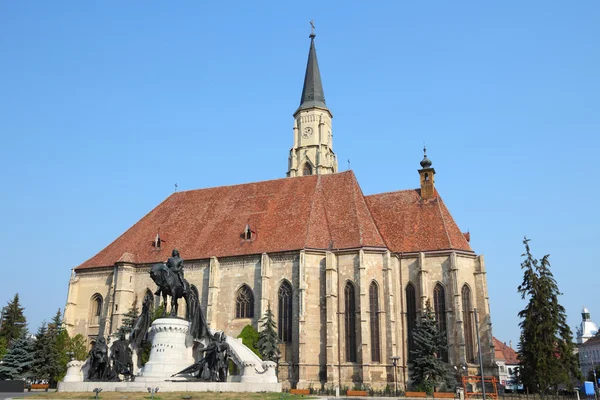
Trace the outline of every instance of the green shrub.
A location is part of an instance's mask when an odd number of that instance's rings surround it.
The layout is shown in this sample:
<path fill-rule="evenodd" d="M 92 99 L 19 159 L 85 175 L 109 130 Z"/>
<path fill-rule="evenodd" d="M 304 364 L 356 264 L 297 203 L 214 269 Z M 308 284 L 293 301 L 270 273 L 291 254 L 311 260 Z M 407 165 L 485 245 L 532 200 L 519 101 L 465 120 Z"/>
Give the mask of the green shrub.
<path fill-rule="evenodd" d="M 246 325 L 237 337 L 242 339 L 243 344 L 253 351 L 256 354 L 260 357 L 260 354 L 256 347 L 259 338 L 259 334 L 256 330 L 252 325 Z"/>

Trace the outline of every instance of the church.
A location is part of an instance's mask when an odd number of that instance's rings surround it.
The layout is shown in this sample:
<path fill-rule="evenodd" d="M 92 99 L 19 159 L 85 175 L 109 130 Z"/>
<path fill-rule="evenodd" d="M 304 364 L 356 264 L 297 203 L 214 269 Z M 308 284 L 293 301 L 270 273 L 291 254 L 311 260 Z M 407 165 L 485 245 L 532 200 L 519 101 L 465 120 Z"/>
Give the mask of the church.
<path fill-rule="evenodd" d="M 156 286 L 148 274 L 153 264 L 166 261 L 176 247 L 184 260 L 184 274 L 200 300 L 209 326 L 236 337 L 248 323 L 259 330 L 259 320 L 270 306 L 276 318 L 282 356 L 278 368 L 279 380 L 287 387 L 355 386 L 361 384 L 378 389 L 395 383 L 394 363 L 400 388 L 409 381 L 408 358 L 414 345 L 413 331 L 427 300 L 433 306 L 439 330 L 445 332 L 448 348 L 439 355 L 455 370 L 475 374 L 479 365 L 477 339 L 479 335 L 485 375 L 496 375 L 484 256 L 475 253 L 469 243 L 469 234 L 460 230 L 435 187 L 435 170 L 426 153 L 415 170 L 415 188 L 365 196 L 352 170 L 338 173 L 338 161 L 333 149 L 332 114 L 326 103 L 315 47 L 315 36 L 312 32 L 300 104 L 294 115 L 287 177 L 275 180 L 177 192 L 172 194 L 108 246 L 72 271 L 64 319 L 70 335 L 82 334 L 88 342 L 116 333 L 135 300 L 139 306 L 146 297 L 154 298 Z M 185 307 L 179 307 L 180 314 L 185 316 Z"/>

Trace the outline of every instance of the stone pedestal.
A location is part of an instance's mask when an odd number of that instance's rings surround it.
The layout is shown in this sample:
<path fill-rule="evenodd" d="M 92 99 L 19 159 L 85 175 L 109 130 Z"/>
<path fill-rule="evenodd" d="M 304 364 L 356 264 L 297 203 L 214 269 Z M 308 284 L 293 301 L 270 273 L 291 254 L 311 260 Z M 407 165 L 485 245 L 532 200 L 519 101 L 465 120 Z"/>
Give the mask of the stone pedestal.
<path fill-rule="evenodd" d="M 81 361 L 74 360 L 67 363 L 67 371 L 65 376 L 62 382 L 83 382 L 83 377 L 82 368 L 85 362 Z"/>
<path fill-rule="evenodd" d="M 186 337 L 188 334 L 189 322 L 183 319 L 175 318 L 161 318 L 154 321 L 150 329 L 149 337 L 152 343 L 151 353 L 148 361 L 141 370 L 139 376 L 134 380 L 139 382 L 152 381 L 157 381 L 171 379 L 172 375 L 194 364 L 191 347 L 194 341 L 189 340 L 190 346 L 186 346 Z"/>

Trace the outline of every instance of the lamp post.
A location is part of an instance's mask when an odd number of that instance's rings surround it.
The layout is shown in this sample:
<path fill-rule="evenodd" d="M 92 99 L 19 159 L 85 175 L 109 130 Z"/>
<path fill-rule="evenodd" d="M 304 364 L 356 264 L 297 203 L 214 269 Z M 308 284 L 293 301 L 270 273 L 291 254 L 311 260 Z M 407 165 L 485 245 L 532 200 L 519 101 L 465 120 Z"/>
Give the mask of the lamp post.
<path fill-rule="evenodd" d="M 476 333 L 478 351 L 480 370 L 481 378 L 482 394 L 483 400 L 486 400 L 485 383 L 485 379 L 484 374 L 482 357 L 479 330 L 479 325 L 477 308 L 474 308 L 475 329 Z"/>
<path fill-rule="evenodd" d="M 397 377 L 397 366 L 398 360 L 401 358 L 398 356 L 392 356 L 390 359 L 392 360 L 392 364 L 394 369 L 394 374 L 395 392 L 395 396 L 399 395 L 398 394 Z"/>

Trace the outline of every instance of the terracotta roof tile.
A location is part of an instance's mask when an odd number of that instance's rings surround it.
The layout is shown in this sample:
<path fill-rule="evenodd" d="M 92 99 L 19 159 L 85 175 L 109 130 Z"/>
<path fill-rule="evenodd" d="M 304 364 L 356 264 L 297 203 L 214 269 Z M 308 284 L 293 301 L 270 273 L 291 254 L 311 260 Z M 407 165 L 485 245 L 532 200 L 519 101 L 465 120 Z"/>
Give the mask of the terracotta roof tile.
<path fill-rule="evenodd" d="M 365 247 L 386 247 L 395 252 L 427 251 L 449 249 L 472 250 L 439 197 L 428 201 L 421 201 L 419 190 L 408 190 L 365 197 L 352 171 L 327 175 L 317 175 L 179 192 L 170 196 L 99 253 L 81 265 L 77 269 L 111 266 L 118 261 L 149 263 L 165 261 L 173 248 L 179 248 L 183 258 L 189 260 L 298 250 L 307 248 L 320 249 L 339 249 Z M 159 250 L 151 245 L 158 231 L 165 242 Z M 243 240 L 243 232 L 247 223 L 255 234 L 252 240 Z"/>
<path fill-rule="evenodd" d="M 365 198 L 375 222 L 389 249 L 395 252 L 414 252 L 449 249 L 472 251 L 471 247 L 451 216 L 439 195 L 431 200 L 421 200 L 420 190 L 415 189 L 372 195 Z"/>
<path fill-rule="evenodd" d="M 112 266 L 126 252 L 131 254 L 127 258 L 140 263 L 152 263 L 166 260 L 172 248 L 178 248 L 185 259 L 201 259 L 213 256 L 219 257 L 316 248 L 327 249 L 332 245 L 336 248 L 351 248 L 363 246 L 386 247 L 370 216 L 354 174 L 350 171 L 344 173 L 280 179 L 276 180 L 188 191 L 174 193 L 94 257 L 80 265 L 77 269 L 105 266 Z M 167 243 L 159 250 L 155 249 L 151 244 L 158 230 Z M 255 233 L 254 240 L 243 241 L 242 234 L 247 222 Z"/>
<path fill-rule="evenodd" d="M 493 343 L 494 341 L 496 360 L 504 360 L 506 364 L 511 365 L 515 365 L 519 364 L 517 356 L 517 352 L 510 347 L 505 344 L 497 339 L 498 338 L 493 337 Z"/>

